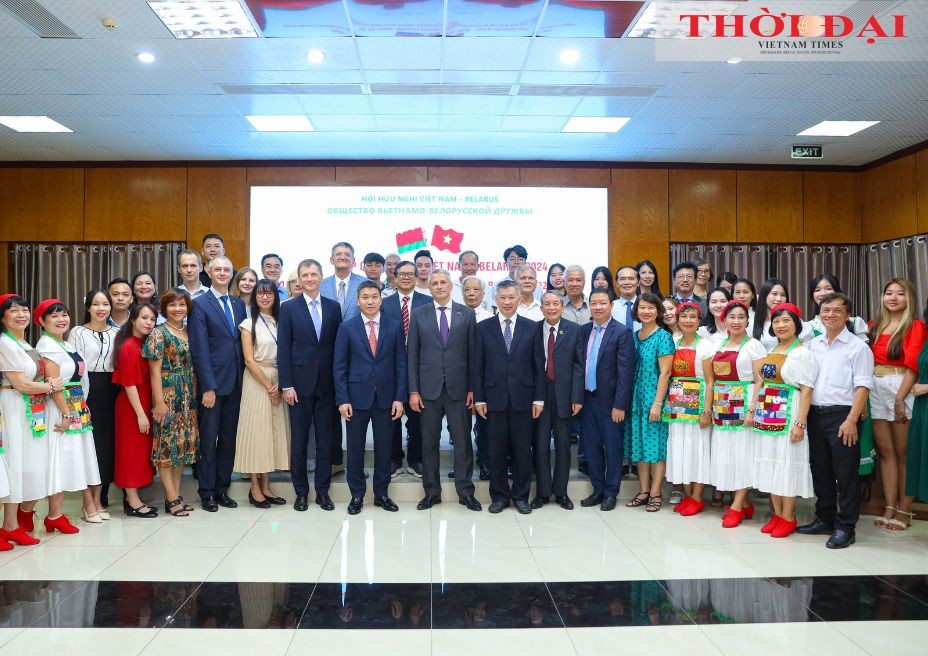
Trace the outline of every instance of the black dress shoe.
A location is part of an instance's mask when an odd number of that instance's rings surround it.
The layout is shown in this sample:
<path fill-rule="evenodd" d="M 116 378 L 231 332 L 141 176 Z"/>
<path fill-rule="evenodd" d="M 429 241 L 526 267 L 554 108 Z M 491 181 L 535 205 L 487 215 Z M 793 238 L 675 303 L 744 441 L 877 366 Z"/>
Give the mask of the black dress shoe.
<path fill-rule="evenodd" d="M 429 509 L 433 506 L 441 503 L 441 499 L 440 495 L 426 495 L 417 505 L 417 510 L 425 510 Z"/>
<path fill-rule="evenodd" d="M 292 507 L 297 511 L 303 512 L 308 510 L 308 499 L 307 495 L 302 495 L 298 494 Z"/>
<path fill-rule="evenodd" d="M 801 534 L 814 535 L 831 535 L 834 531 L 834 527 L 817 518 L 810 523 L 803 525 L 797 527 L 796 532 Z"/>
<path fill-rule="evenodd" d="M 376 496 L 374 500 L 374 505 L 382 508 L 387 511 L 392 512 L 397 512 L 399 509 L 395 502 L 388 496 Z"/>
<path fill-rule="evenodd" d="M 604 497 L 601 503 L 600 507 L 601 511 L 611 511 L 615 509 L 617 501 L 615 496 L 610 496 L 608 497 Z"/>
<path fill-rule="evenodd" d="M 248 497 L 249 503 L 253 506 L 262 509 L 268 509 L 271 505 L 270 500 L 266 499 L 259 501 L 254 498 L 253 494 L 249 490 Z"/>
<path fill-rule="evenodd" d="M 201 498 L 201 505 L 204 510 L 208 512 L 218 512 L 218 505 L 215 497 L 211 496 Z"/>
<path fill-rule="evenodd" d="M 455 475 L 455 470 L 456 469 L 452 468 L 448 471 L 447 477 L 450 479 L 454 479 Z"/>
<path fill-rule="evenodd" d="M 459 497 L 459 504 L 463 505 L 470 510 L 475 511 L 482 511 L 482 506 L 478 500 L 476 499 L 474 495 L 467 495 L 469 496 Z"/>
<path fill-rule="evenodd" d="M 330 497 L 327 493 L 317 493 L 315 500 L 316 505 L 319 505 L 323 510 L 330 511 L 334 510 L 335 507 L 333 502 Z"/>
<path fill-rule="evenodd" d="M 560 497 L 555 497 L 555 501 L 564 509 L 569 510 L 574 510 L 574 505 L 572 501 L 567 495 Z"/>
<path fill-rule="evenodd" d="M 216 500 L 219 505 L 226 508 L 234 508 L 238 507 L 237 502 L 230 497 L 227 493 L 221 493 L 216 496 Z"/>
<path fill-rule="evenodd" d="M 284 505 L 287 503 L 286 499 L 277 496 L 265 495 L 265 497 L 270 504 L 275 505 Z"/>
<path fill-rule="evenodd" d="M 531 502 L 531 509 L 538 509 L 549 503 L 551 497 L 536 496 Z"/>
<path fill-rule="evenodd" d="M 490 513 L 496 514 L 501 512 L 509 506 L 509 502 L 498 501 L 491 503 L 488 509 Z"/>
<path fill-rule="evenodd" d="M 581 506 L 586 507 L 590 507 L 601 504 L 603 500 L 603 494 L 594 492 L 594 493 L 587 497 L 581 501 Z"/>
<path fill-rule="evenodd" d="M 517 510 L 520 514 L 529 514 L 532 512 L 532 508 L 528 501 L 522 499 L 514 500 L 514 504 Z"/>
<path fill-rule="evenodd" d="M 347 508 L 348 515 L 356 515 L 360 513 L 363 507 L 363 498 L 353 497 L 350 502 Z"/>
<path fill-rule="evenodd" d="M 856 539 L 854 530 L 836 529 L 826 543 L 826 547 L 830 549 L 843 549 L 855 543 Z"/>
<path fill-rule="evenodd" d="M 481 480 L 490 480 L 491 475 L 488 465 L 484 463 L 480 465 L 479 478 Z"/>

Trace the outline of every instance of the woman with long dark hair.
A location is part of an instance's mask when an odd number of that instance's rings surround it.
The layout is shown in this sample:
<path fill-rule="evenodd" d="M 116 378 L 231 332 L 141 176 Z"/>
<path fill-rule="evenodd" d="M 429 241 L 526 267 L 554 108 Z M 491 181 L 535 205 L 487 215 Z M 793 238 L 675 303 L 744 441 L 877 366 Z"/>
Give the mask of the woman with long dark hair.
<path fill-rule="evenodd" d="M 790 302 L 789 293 L 784 282 L 776 278 L 770 278 L 765 281 L 761 287 L 755 307 L 755 313 L 749 331 L 754 339 L 759 340 L 768 351 L 774 348 L 777 344 L 777 340 L 770 331 L 770 310 L 777 305 Z M 804 343 L 810 340 L 814 335 L 811 326 L 804 321 L 799 336 L 800 341 Z"/>
<path fill-rule="evenodd" d="M 819 316 L 821 298 L 830 292 L 844 293 L 837 279 L 831 273 L 823 273 L 814 277 L 809 284 L 809 298 L 813 304 L 813 316 L 809 323 L 815 337 L 826 332 Z M 848 323 L 848 328 L 851 332 L 864 341 L 868 341 L 868 325 L 861 317 L 852 317 Z"/>
<path fill-rule="evenodd" d="M 724 288 L 730 293 L 733 291 L 735 283 L 738 281 L 738 277 L 733 273 L 729 271 L 724 271 L 717 276 L 716 281 L 716 286 Z"/>
<path fill-rule="evenodd" d="M 601 266 L 593 270 L 591 278 L 591 291 L 598 289 L 603 289 L 607 291 L 611 302 L 615 301 L 617 297 L 613 281 L 613 277 L 609 267 Z"/>
<path fill-rule="evenodd" d="M 708 309 L 699 329 L 699 335 L 710 340 L 717 345 L 727 336 L 727 330 L 724 319 L 722 317 L 722 312 L 730 300 L 732 300 L 731 296 L 727 290 L 721 287 L 716 287 L 709 292 L 707 298 L 707 305 Z"/>
<path fill-rule="evenodd" d="M 108 503 L 108 489 L 113 480 L 115 445 L 115 404 L 119 388 L 112 382 L 115 359 L 115 341 L 118 330 L 107 322 L 111 315 L 112 303 L 108 290 L 97 288 L 89 291 L 85 297 L 83 325 L 75 326 L 68 335 L 68 342 L 81 356 L 86 364 L 89 388 L 87 394 L 87 405 L 90 411 L 93 428 L 93 439 L 101 485 L 91 485 L 84 494 L 84 512 L 88 521 L 94 522 L 94 514 L 102 520 L 109 520 Z"/>
<path fill-rule="evenodd" d="M 290 447 L 290 430 L 287 406 L 282 401 L 277 364 L 277 326 L 280 304 L 276 284 L 267 279 L 261 279 L 255 286 L 251 301 L 251 315 L 239 325 L 246 368 L 242 385 L 242 400 L 238 426 L 234 470 L 250 474 L 251 488 L 248 502 L 259 508 L 285 504 L 286 500 L 276 495 L 270 487 L 269 472 L 289 469 Z"/>
<path fill-rule="evenodd" d="M 657 269 L 652 261 L 645 259 L 637 263 L 634 268 L 638 274 L 639 280 L 638 294 L 652 293 L 662 297 L 663 295 L 660 288 Z"/>
<path fill-rule="evenodd" d="M 565 266 L 559 263 L 552 263 L 548 269 L 546 291 L 551 291 L 562 296 L 566 296 L 565 281 Z"/>

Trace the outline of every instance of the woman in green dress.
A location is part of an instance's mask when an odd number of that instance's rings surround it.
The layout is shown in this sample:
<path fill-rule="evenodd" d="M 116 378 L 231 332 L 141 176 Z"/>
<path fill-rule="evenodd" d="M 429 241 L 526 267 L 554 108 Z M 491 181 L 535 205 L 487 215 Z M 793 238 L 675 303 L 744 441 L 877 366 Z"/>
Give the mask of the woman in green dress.
<path fill-rule="evenodd" d="M 918 369 L 916 382 L 911 389 L 915 397 L 912 418 L 909 425 L 907 453 L 905 492 L 902 507 L 911 509 L 913 503 L 916 498 L 923 501 L 928 500 L 928 340 L 918 355 Z M 928 325 L 928 305 L 927 303 L 923 315 L 923 319 Z M 908 515 L 910 524 L 913 513 L 897 509 L 898 512 Z M 915 376 L 914 372 L 909 372 L 907 376 Z"/>
<path fill-rule="evenodd" d="M 629 508 L 645 505 L 648 512 L 660 511 L 662 501 L 661 486 L 665 475 L 668 432 L 668 424 L 661 420 L 661 414 L 669 383 L 675 347 L 671 333 L 665 329 L 661 298 L 654 294 L 646 293 L 638 296 L 632 311 L 633 319 L 641 323 L 641 327 L 635 334 L 634 342 L 638 353 L 635 382 L 630 410 L 630 416 L 626 418 L 624 446 L 626 457 L 637 464 L 640 492 L 626 504 Z"/>
<path fill-rule="evenodd" d="M 190 296 L 184 291 L 172 288 L 160 295 L 160 310 L 166 321 L 154 329 L 145 341 L 142 351 L 143 357 L 150 360 L 150 372 L 152 385 L 153 419 L 152 462 L 158 468 L 165 493 L 165 511 L 177 516 L 186 516 L 194 508 L 185 503 L 180 493 L 183 466 L 194 464 L 199 445 L 194 374 L 185 321 L 192 304 Z"/>

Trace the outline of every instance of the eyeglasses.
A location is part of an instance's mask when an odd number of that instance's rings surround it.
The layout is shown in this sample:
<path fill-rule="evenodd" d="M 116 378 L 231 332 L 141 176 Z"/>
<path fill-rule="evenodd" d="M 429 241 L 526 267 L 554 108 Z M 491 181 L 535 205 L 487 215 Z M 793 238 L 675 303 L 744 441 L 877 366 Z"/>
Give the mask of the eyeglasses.
<path fill-rule="evenodd" d="M 256 298 L 257 297 L 263 297 L 268 296 L 272 297 L 277 294 L 275 293 L 277 292 L 269 291 L 260 291 L 255 293 Z"/>
<path fill-rule="evenodd" d="M 398 272 L 395 274 L 397 278 L 411 278 L 415 277 L 415 273 L 409 272 L 404 272 L 400 273 Z"/>
<path fill-rule="evenodd" d="M 273 270 L 279 270 L 283 267 L 282 266 L 278 264 L 271 264 L 267 263 L 263 265 L 263 268 Z"/>
<path fill-rule="evenodd" d="M 690 280 L 691 281 L 695 279 L 695 276 L 694 276 L 690 274 L 678 274 L 676 277 L 677 280 L 684 281 Z"/>
<path fill-rule="evenodd" d="M 526 262 L 526 258 L 516 257 L 511 257 L 506 259 L 507 263 L 512 264 L 517 264 Z"/>

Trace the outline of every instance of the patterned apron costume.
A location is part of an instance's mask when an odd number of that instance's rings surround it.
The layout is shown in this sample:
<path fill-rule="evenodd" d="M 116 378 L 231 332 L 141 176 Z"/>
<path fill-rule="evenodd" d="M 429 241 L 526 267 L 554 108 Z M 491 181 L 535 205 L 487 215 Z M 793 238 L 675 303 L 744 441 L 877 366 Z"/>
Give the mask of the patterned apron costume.
<path fill-rule="evenodd" d="M 738 380 L 737 359 L 741 349 L 750 337 L 746 335 L 736 351 L 722 351 L 730 338 L 724 340 L 719 351 L 712 357 L 714 380 L 712 405 L 714 426 L 720 430 L 740 430 L 745 428 L 744 423 L 749 402 L 748 395 L 748 387 L 753 384 L 753 380 L 744 381 Z"/>
<path fill-rule="evenodd" d="M 46 393 L 32 394 L 23 393 L 29 425 L 34 438 L 45 437 L 47 433 L 46 420 Z M 36 372 L 33 382 L 45 382 L 45 370 L 44 361 L 34 349 L 28 348 L 8 331 L 4 333 L 17 344 L 36 365 Z"/>
<path fill-rule="evenodd" d="M 791 424 L 791 408 L 794 395 L 800 390 L 796 387 L 785 383 L 782 377 L 782 368 L 788 355 L 800 342 L 796 338 L 785 354 L 772 352 L 760 361 L 760 373 L 762 381 L 758 396 L 753 425 L 754 431 L 766 434 L 773 434 L 779 436 L 788 436 Z"/>
<path fill-rule="evenodd" d="M 701 338 L 697 335 L 692 346 L 683 348 L 678 347 L 674 354 L 672 364 L 672 376 L 669 384 L 667 397 L 663 410 L 662 417 L 663 421 L 673 423 L 698 423 L 705 404 L 705 384 L 703 380 L 697 377 L 696 348 Z"/>

